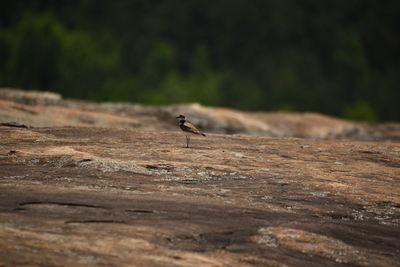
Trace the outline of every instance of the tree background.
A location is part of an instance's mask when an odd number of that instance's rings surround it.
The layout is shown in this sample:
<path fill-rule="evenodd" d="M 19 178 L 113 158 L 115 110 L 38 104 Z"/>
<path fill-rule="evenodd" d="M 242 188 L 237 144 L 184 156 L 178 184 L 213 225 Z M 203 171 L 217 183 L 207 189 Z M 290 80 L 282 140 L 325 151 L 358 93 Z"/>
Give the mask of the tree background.
<path fill-rule="evenodd" d="M 16 0 L 2 2 L 0 13 L 0 86 L 55 91 L 66 97 L 88 99 L 98 101 L 125 101 L 158 104 L 193 102 L 251 110 L 315 111 L 357 120 L 376 121 L 400 121 L 400 41 L 400 1 L 350 0 L 323 1 L 317 0 L 184 0 L 118 0 L 114 1 L 98 0 Z"/>

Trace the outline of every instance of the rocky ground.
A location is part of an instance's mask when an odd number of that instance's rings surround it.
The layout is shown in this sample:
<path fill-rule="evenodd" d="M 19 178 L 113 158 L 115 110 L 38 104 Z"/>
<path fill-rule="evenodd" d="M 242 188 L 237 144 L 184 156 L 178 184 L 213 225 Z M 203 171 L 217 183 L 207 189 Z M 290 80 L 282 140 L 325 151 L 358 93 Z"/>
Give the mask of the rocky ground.
<path fill-rule="evenodd" d="M 0 96 L 0 266 L 302 266 L 400 266 L 400 149 L 398 124 L 364 125 L 317 114 L 245 113 L 227 109 L 187 105 L 156 107 L 128 104 L 97 104 L 65 100 L 53 94 L 2 91 Z M 172 117 L 177 113 L 184 113 L 205 130 L 208 136 L 191 138 L 191 148 L 185 148 L 185 139 Z"/>
<path fill-rule="evenodd" d="M 387 141 L 400 141 L 400 123 L 390 123 L 370 124 L 353 122 L 346 120 L 310 112 L 300 113 L 268 112 L 242 112 L 225 108 L 202 106 L 198 104 L 183 104 L 163 106 L 147 106 L 139 104 L 125 103 L 95 103 L 64 99 L 58 94 L 47 92 L 26 91 L 0 88 L 0 123 L 15 122 L 29 126 L 40 127 L 72 126 L 105 127 L 151 130 L 161 130 L 176 131 L 177 123 L 175 117 L 180 114 L 186 115 L 192 122 L 205 131 L 214 133 L 237 134 L 256 136 L 314 138 L 321 139 L 341 139 Z"/>

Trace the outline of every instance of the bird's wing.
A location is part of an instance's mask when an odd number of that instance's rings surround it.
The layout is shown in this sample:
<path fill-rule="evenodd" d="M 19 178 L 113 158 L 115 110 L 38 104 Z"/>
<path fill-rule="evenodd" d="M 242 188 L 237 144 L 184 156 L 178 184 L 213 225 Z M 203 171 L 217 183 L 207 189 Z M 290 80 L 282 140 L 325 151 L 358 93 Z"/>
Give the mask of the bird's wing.
<path fill-rule="evenodd" d="M 204 135 L 201 131 L 196 128 L 192 123 L 185 121 L 187 122 L 184 122 L 182 126 L 183 126 L 184 130 L 185 131 L 190 132 L 195 134 Z"/>

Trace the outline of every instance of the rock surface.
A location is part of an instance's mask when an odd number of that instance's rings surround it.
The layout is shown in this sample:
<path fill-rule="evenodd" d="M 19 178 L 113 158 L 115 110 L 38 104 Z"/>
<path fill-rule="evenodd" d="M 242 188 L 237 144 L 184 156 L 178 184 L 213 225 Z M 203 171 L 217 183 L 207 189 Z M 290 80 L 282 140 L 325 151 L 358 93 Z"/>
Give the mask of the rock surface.
<path fill-rule="evenodd" d="M 164 106 L 147 106 L 139 104 L 121 103 L 96 103 L 80 101 L 65 100 L 59 95 L 49 92 L 41 92 L 4 89 L 0 89 L 0 123 L 16 122 L 37 127 L 74 126 L 120 127 L 124 128 L 154 130 L 176 130 L 176 116 L 182 114 L 204 131 L 215 133 L 238 134 L 257 136 L 284 137 L 294 137 L 326 139 L 381 140 L 400 141 L 400 123 L 369 124 L 353 122 L 320 114 L 307 112 L 303 113 L 261 112 L 242 112 L 226 108 L 212 107 L 207 107 L 196 104 L 183 104 Z"/>
<path fill-rule="evenodd" d="M 169 114 L 191 106 L 181 105 L 157 108 L 126 104 L 92 104 L 65 101 L 62 105 L 27 105 L 8 99 L 1 102 L 1 115 L 20 119 L 12 121 L 23 124 L 33 124 L 34 128 L 0 126 L 0 266 L 214 266 L 397 266 L 400 261 L 400 143 L 391 141 L 368 141 L 233 135 L 210 133 L 205 137 L 193 137 L 189 149 L 185 148 L 185 138 L 177 128 L 170 128 Z M 83 114 L 90 114 L 94 119 L 89 123 L 76 118 Z M 56 120 L 39 120 L 43 111 Z M 160 122 L 162 126 L 152 126 L 150 122 Z M 216 109 L 227 114 L 232 110 Z"/>

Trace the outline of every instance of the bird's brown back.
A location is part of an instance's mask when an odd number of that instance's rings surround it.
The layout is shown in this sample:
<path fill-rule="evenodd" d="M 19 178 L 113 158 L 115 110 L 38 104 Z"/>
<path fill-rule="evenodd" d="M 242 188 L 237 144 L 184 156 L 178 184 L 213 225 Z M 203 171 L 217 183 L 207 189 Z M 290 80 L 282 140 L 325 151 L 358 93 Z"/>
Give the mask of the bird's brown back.
<path fill-rule="evenodd" d="M 195 134 L 206 136 L 204 133 L 199 130 L 191 123 L 187 121 L 186 121 L 182 123 L 181 122 L 180 127 L 183 131 L 188 132 Z"/>

